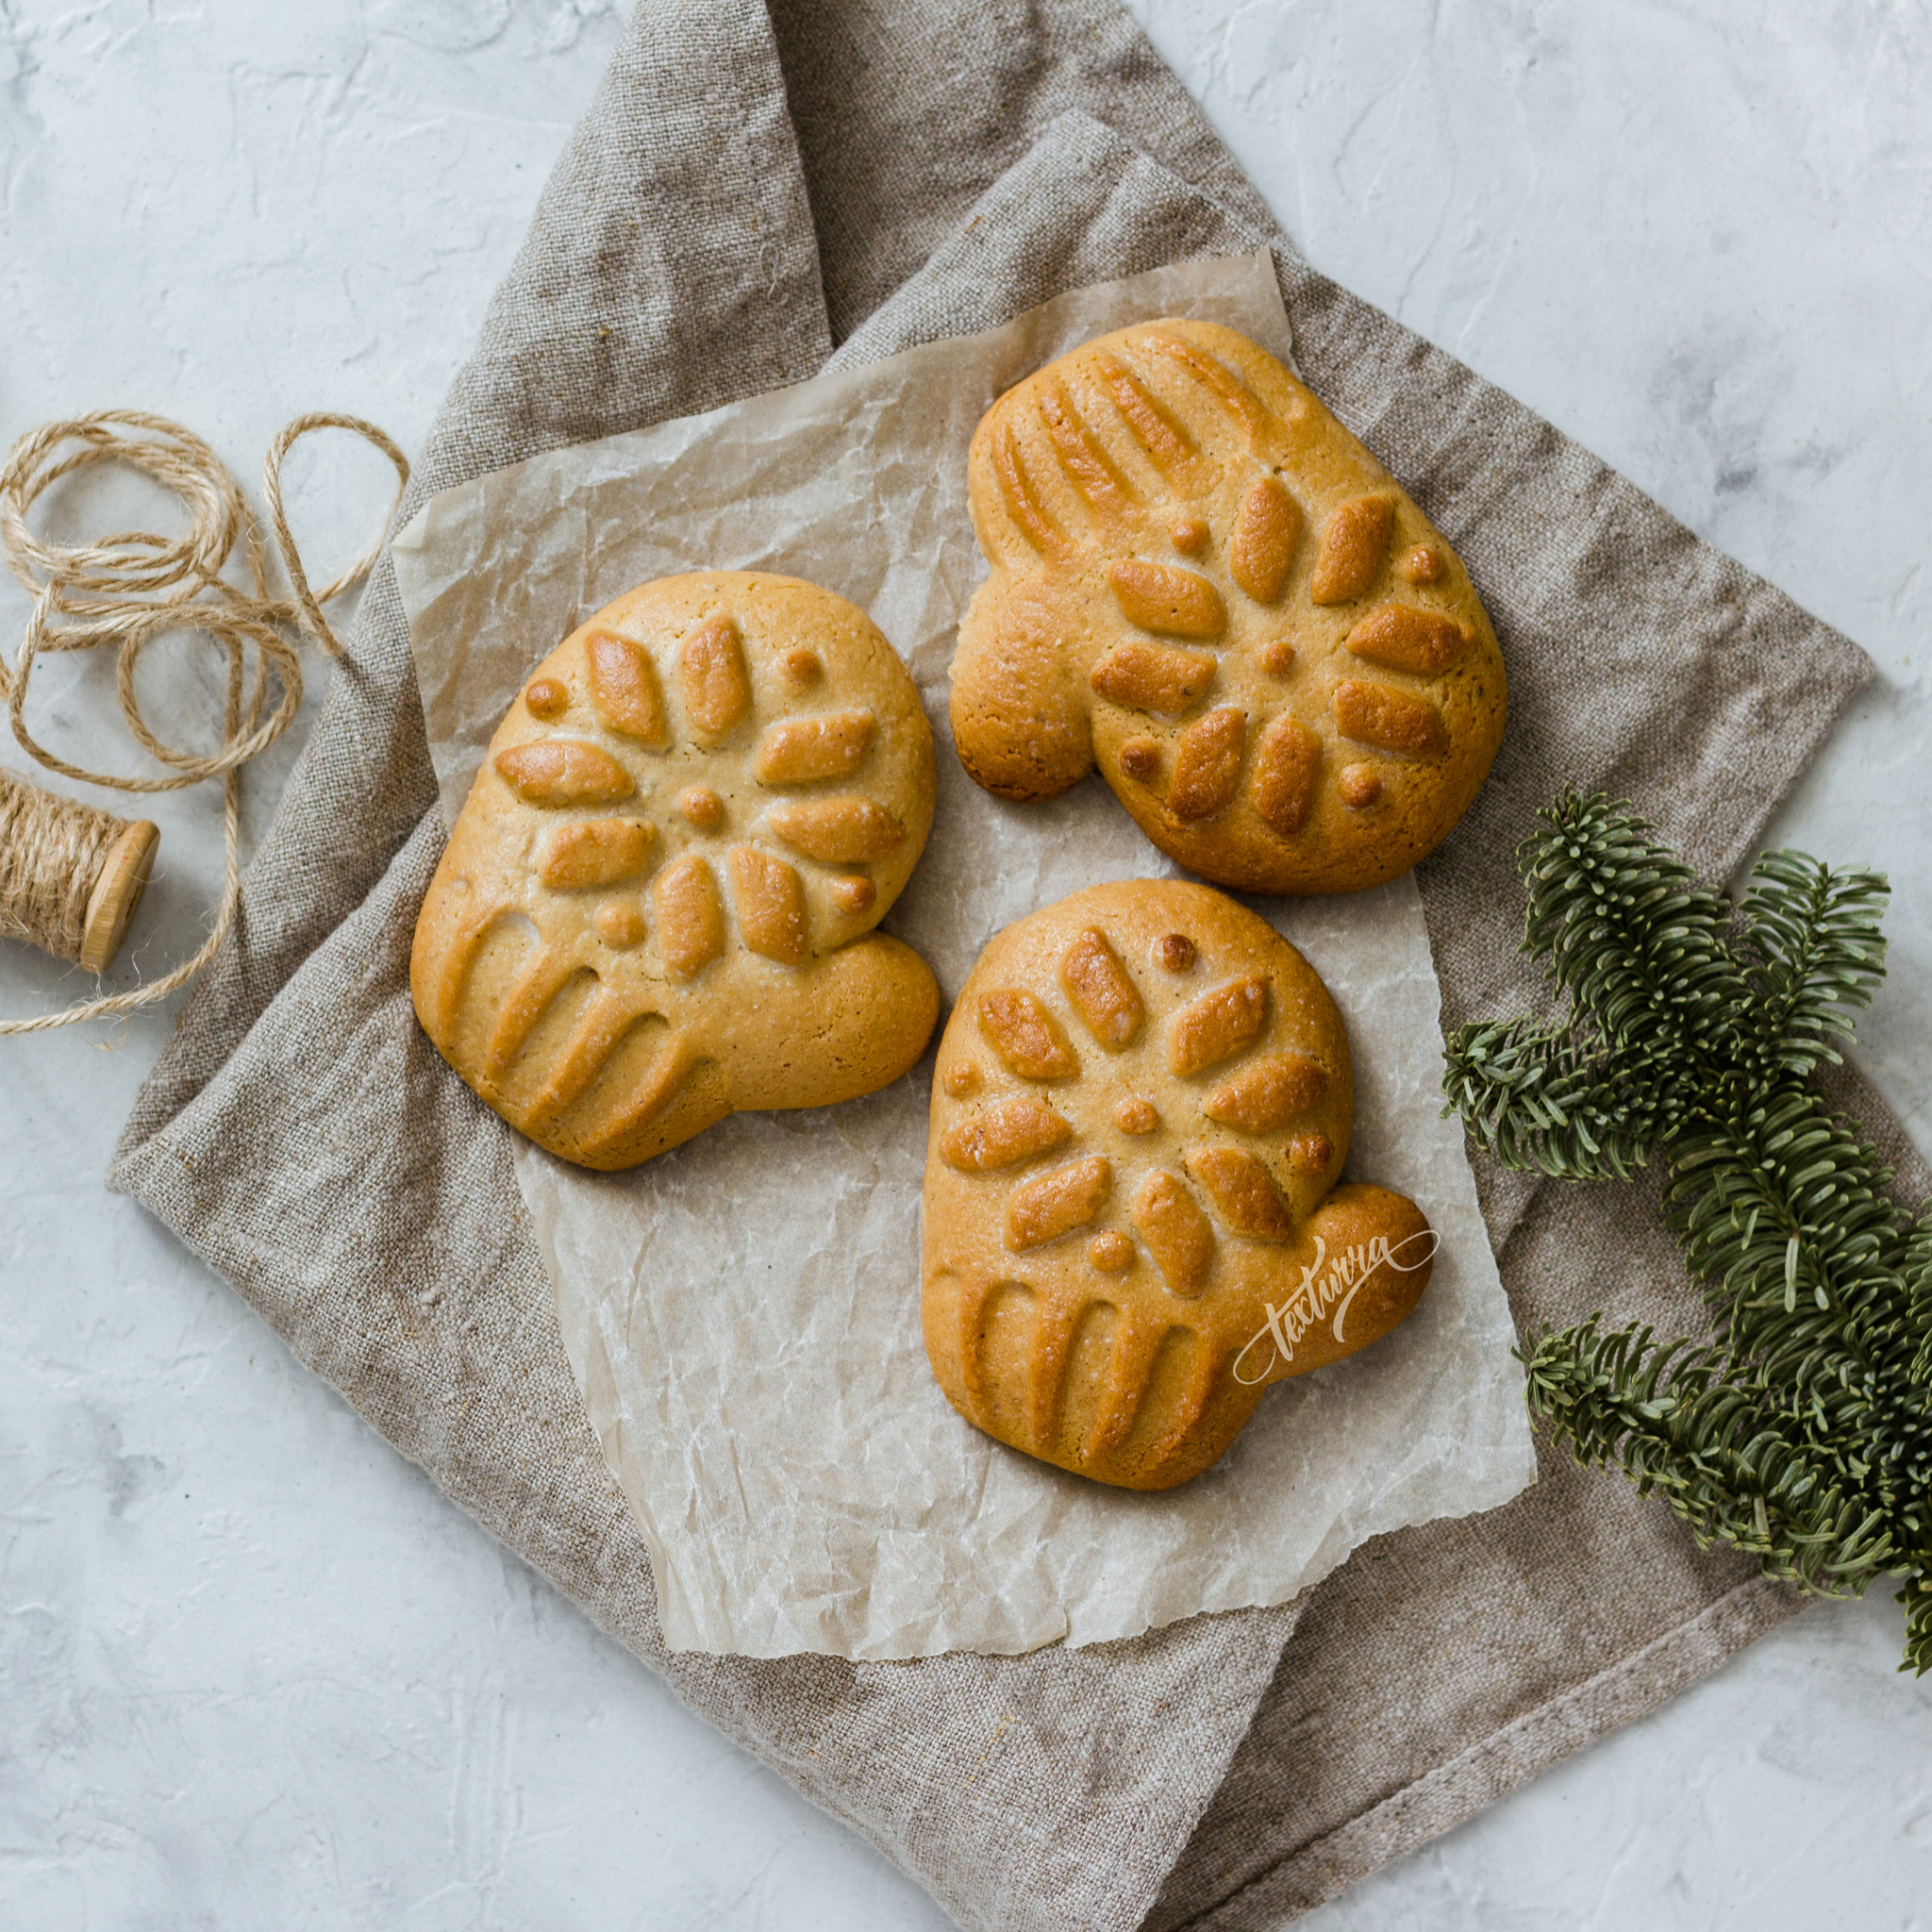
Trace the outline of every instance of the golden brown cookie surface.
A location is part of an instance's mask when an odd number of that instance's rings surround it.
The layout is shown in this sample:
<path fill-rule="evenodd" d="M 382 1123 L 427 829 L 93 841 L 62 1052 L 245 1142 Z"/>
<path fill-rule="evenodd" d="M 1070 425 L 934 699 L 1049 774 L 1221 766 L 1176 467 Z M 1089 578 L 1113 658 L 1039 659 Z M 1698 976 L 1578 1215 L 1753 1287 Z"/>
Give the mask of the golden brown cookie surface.
<path fill-rule="evenodd" d="M 1270 1383 L 1348 1356 L 1381 1337 L 1414 1307 L 1428 1280 L 1435 1239 L 1415 1205 L 1376 1186 L 1337 1185 L 1354 1118 L 1352 1066 L 1342 1020 L 1313 969 L 1261 919 L 1208 888 L 1165 880 L 1094 886 L 1008 927 L 990 943 L 967 980 L 938 1049 L 924 1202 L 924 1321 L 928 1356 L 942 1391 L 969 1421 L 1008 1445 L 1102 1481 L 1138 1489 L 1169 1489 L 1208 1468 L 1226 1450 Z"/>
<path fill-rule="evenodd" d="M 747 573 L 702 573 L 648 583 L 598 612 L 538 665 L 497 731 L 423 904 L 411 956 L 411 994 L 425 1032 L 465 1080 L 508 1122 L 557 1155 L 594 1168 L 626 1168 L 679 1143 L 733 1110 L 820 1106 L 874 1091 L 918 1059 L 938 1015 L 938 989 L 924 960 L 874 927 L 903 889 L 930 832 L 935 791 L 932 737 L 913 683 L 889 642 L 851 603 L 801 580 Z"/>
<path fill-rule="evenodd" d="M 962 762 L 982 787 L 1022 803 L 1058 795 L 1095 766 L 1157 847 L 1205 877 L 1243 890 L 1286 893 L 1358 890 L 1401 874 L 1435 846 L 1468 808 L 1499 746 L 1507 701 L 1500 648 L 1461 563 L 1404 491 L 1283 365 L 1232 330 L 1194 321 L 1162 321 L 1117 331 L 1063 357 L 1001 397 L 974 432 L 968 479 L 974 525 L 993 570 L 963 620 L 952 672 L 951 721 Z"/>

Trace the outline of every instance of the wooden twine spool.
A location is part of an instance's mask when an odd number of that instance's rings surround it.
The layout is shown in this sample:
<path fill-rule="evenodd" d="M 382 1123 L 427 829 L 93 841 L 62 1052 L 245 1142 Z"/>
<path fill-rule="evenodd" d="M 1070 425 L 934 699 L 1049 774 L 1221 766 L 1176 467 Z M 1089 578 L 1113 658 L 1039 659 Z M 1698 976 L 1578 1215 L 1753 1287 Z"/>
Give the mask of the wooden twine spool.
<path fill-rule="evenodd" d="M 129 822 L 86 805 L 49 794 L 0 769 L 0 933 L 25 940 L 95 974 L 105 972 L 118 951 L 149 876 L 159 839 L 158 827 L 150 821 Z"/>
<path fill-rule="evenodd" d="M 220 775 L 224 791 L 224 890 L 212 929 L 194 956 L 154 982 L 29 1020 L 0 1020 L 0 1034 L 36 1031 L 152 1004 L 188 981 L 214 957 L 238 908 L 241 768 L 273 742 L 295 717 L 302 692 L 301 666 L 290 631 L 307 636 L 334 659 L 344 655 L 320 607 L 362 579 L 373 566 L 409 475 L 407 458 L 384 431 L 354 416 L 314 412 L 292 421 L 271 444 L 262 474 L 274 541 L 293 596 L 272 596 L 258 527 L 235 481 L 211 448 L 175 423 L 134 411 L 108 411 L 44 425 L 19 439 L 0 473 L 0 554 L 35 602 L 13 664 L 0 658 L 0 691 L 16 741 L 42 766 L 67 778 L 133 793 L 175 791 Z M 117 952 L 154 863 L 158 829 L 43 791 L 0 770 L 0 934 L 27 940 L 95 974 L 104 971 Z M 324 426 L 348 429 L 375 444 L 397 469 L 397 494 L 375 543 L 335 581 L 312 591 L 282 509 L 280 465 L 295 440 Z M 42 653 L 112 649 L 120 708 L 131 736 L 164 770 L 142 778 L 93 771 L 67 761 L 33 738 L 24 710 L 32 670 Z M 43 541 L 29 528 L 28 510 L 60 478 L 103 460 L 140 470 L 184 504 L 191 526 L 181 539 L 130 531 L 73 547 Z M 155 638 L 183 631 L 207 637 L 226 658 L 223 737 L 213 752 L 190 751 L 159 740 L 143 717 L 134 686 L 137 663 Z M 223 575 L 238 539 L 243 540 L 250 585 L 240 589 Z"/>

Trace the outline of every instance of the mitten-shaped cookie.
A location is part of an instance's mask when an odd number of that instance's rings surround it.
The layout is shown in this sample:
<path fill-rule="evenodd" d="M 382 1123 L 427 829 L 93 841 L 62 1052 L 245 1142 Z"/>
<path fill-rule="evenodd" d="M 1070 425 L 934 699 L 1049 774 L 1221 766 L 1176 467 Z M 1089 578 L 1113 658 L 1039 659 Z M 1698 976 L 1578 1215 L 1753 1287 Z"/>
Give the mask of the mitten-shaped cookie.
<path fill-rule="evenodd" d="M 1413 1308 L 1428 1281 L 1437 1237 L 1412 1202 L 1372 1184 L 1336 1185 L 1352 1129 L 1352 1069 L 1344 1026 L 1329 994 L 1299 953 L 1256 915 L 1210 889 L 1168 880 L 1091 887 L 1017 923 L 993 939 L 969 975 L 939 1047 L 924 1199 L 924 1324 L 928 1356 L 940 1386 L 964 1417 L 1005 1443 L 1102 1482 L 1148 1491 L 1174 1487 L 1209 1467 L 1233 1441 L 1269 1384 L 1354 1354 L 1385 1335 Z"/>
<path fill-rule="evenodd" d="M 977 426 L 970 456 L 971 515 L 992 571 L 963 621 L 952 670 L 951 721 L 960 758 L 977 783 L 1020 803 L 1057 796 L 1095 766 L 1157 847 L 1206 878 L 1246 891 L 1298 893 L 1365 889 L 1405 873 L 1454 827 L 1487 774 L 1505 728 L 1506 689 L 1501 651 L 1462 564 L 1405 491 L 1281 363 L 1229 328 L 1169 320 L 1119 330 L 1060 358 L 1006 393 Z"/>
<path fill-rule="evenodd" d="M 930 830 L 934 795 L 933 740 L 914 685 L 891 645 L 858 608 L 807 582 L 752 573 L 703 573 L 648 583 L 601 610 L 539 664 L 494 736 L 421 909 L 410 965 L 414 1007 L 430 1040 L 475 1091 L 511 1124 L 559 1157 L 602 1170 L 636 1165 L 736 1110 L 820 1106 L 875 1091 L 904 1074 L 921 1055 L 938 1015 L 938 989 L 926 965 L 903 943 L 872 930 L 904 887 Z"/>

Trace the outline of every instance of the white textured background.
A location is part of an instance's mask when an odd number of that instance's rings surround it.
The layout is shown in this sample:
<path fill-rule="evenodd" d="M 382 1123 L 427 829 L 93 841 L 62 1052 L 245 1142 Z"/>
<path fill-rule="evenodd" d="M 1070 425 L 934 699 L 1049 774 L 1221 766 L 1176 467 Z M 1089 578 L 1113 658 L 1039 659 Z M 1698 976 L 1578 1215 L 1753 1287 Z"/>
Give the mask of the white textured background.
<path fill-rule="evenodd" d="M 108 1034 L 0 1041 L 0 1926 L 890 1927 L 942 1924 L 924 1895 L 699 1723 L 406 1467 L 215 1281 L 97 1179 L 167 1018 L 155 1013 Z M 1544 412 L 1697 528 L 1864 644 L 1882 668 L 1775 834 L 1893 874 L 1893 978 L 1864 1028 L 1863 1062 L 1932 1147 L 1932 897 L 1924 674 L 1932 411 L 1932 11 L 1924 1 L 1469 0 L 1131 0 L 1135 10 L 1313 261 Z M 298 408 L 356 408 L 416 447 L 618 28 L 609 0 L 0 0 L 0 435 L 110 402 L 178 415 L 251 481 L 269 438 Z M 1307 1922 L 1324 1931 L 1923 1926 L 1932 1920 L 1932 1690 L 1893 1676 L 1901 1618 L 1886 1599 L 1815 1608 L 1658 1714 L 1550 1774 Z M 149 971 L 192 946 L 220 862 L 213 793 L 162 806 L 164 864 L 137 932 Z M 346 556 L 384 485 L 379 460 L 317 447 L 290 472 L 312 557 Z M 104 679 L 60 666 L 36 710 L 61 743 L 105 758 Z M 0 948 L 0 1011 L 36 1010 L 85 989 L 22 947 Z M 75 531 L 130 520 L 134 492 L 55 507 Z M 192 689 L 187 646 L 156 669 L 155 691 Z M 264 823 L 279 771 L 258 766 L 250 819 Z M 8 647 L 24 605 L 0 594 Z"/>

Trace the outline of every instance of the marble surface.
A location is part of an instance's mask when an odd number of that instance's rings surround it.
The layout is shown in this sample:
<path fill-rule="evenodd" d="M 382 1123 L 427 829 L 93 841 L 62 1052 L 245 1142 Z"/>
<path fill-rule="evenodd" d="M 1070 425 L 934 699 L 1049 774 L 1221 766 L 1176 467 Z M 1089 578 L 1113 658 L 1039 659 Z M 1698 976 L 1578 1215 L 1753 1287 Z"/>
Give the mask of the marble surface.
<path fill-rule="evenodd" d="M 86 1926 L 940 1926 L 938 1909 L 866 1848 L 683 1711 L 655 1681 L 456 1512 L 289 1356 L 227 1291 L 98 1180 L 117 1128 L 169 1024 L 163 1010 L 113 1028 L 0 1043 L 0 1924 Z M 1932 858 L 1924 845 L 1928 482 L 1932 130 L 1922 107 L 1932 25 L 1925 0 L 1313 3 L 1132 0 L 1149 30 L 1314 262 L 1545 412 L 1698 529 L 1860 641 L 1881 669 L 1774 834 L 1892 874 L 1892 979 L 1863 1029 L 1863 1063 L 1932 1148 Z M 273 431 L 299 408 L 356 408 L 417 445 L 618 26 L 609 0 L 0 0 L 0 434 L 113 401 L 176 414 L 251 479 Z M 1894 1677 L 1900 1614 L 1885 1600 L 1814 1608 L 1687 1694 L 1310 1918 L 1324 1932 L 1355 1928 L 1923 1926 L 1932 1896 L 1932 1689 Z M 195 942 L 219 874 L 213 794 L 164 802 L 165 862 L 138 929 L 138 964 L 153 973 Z M 298 522 L 314 558 L 347 556 L 383 487 L 379 460 L 314 445 L 291 465 Z M 60 666 L 38 709 L 57 741 L 100 751 L 106 676 Z M 85 984 L 16 945 L 0 949 L 0 1012 L 42 1010 Z M 191 732 L 215 690 L 185 642 L 156 672 L 157 713 Z M 142 497 L 103 491 L 54 507 L 76 529 L 132 520 Z M 293 738 L 252 774 L 248 825 L 263 824 Z M 25 607 L 7 586 L 0 614 L 10 636 Z"/>

